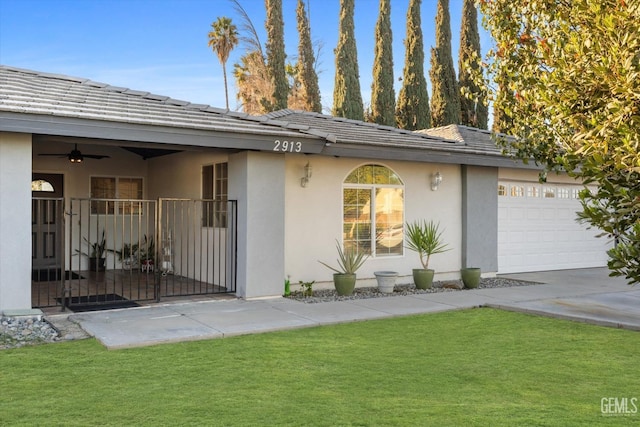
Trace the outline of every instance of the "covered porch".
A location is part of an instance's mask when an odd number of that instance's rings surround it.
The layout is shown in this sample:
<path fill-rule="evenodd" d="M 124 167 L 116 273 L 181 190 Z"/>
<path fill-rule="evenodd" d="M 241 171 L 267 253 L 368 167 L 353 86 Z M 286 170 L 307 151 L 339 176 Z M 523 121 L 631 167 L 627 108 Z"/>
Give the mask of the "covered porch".
<path fill-rule="evenodd" d="M 207 199 L 173 199 L 141 200 L 54 198 L 34 197 L 32 203 L 32 242 L 31 299 L 33 308 L 59 307 L 63 310 L 83 311 L 100 308 L 132 307 L 142 302 L 159 301 L 164 298 L 183 296 L 236 293 L 237 206 L 235 201 Z"/>

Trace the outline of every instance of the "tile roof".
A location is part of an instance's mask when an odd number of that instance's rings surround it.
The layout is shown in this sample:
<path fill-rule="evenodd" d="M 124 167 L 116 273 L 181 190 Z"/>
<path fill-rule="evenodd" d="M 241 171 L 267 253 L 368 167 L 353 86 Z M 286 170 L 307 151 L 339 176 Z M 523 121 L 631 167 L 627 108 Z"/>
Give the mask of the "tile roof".
<path fill-rule="evenodd" d="M 420 130 L 415 132 L 422 134 L 453 140 L 463 144 L 470 149 L 478 152 L 482 152 L 488 154 L 501 154 L 501 149 L 497 146 L 491 131 L 460 125 L 448 125 L 445 126 Z"/>
<path fill-rule="evenodd" d="M 419 147 L 429 143 L 433 148 L 449 149 L 457 145 L 455 141 L 427 135 L 419 135 L 409 131 L 362 121 L 354 120 L 311 112 L 286 109 L 267 114 L 263 116 L 271 121 L 276 120 L 281 123 L 291 125 L 296 124 L 306 126 L 332 143 L 359 144 L 387 146 Z"/>
<path fill-rule="evenodd" d="M 268 126 L 263 118 L 217 108 L 201 104 L 196 104 L 146 92 L 127 89 L 85 79 L 21 69 L 0 65 L 0 112 L 18 113 L 147 125 L 264 135 L 291 135 L 300 136 L 297 130 L 280 125 Z"/>
<path fill-rule="evenodd" d="M 121 134 L 128 132 L 122 124 L 155 126 L 160 133 L 165 129 L 182 129 L 181 136 L 188 132 L 203 132 L 207 135 L 245 134 L 266 137 L 287 137 L 314 140 L 311 152 L 335 155 L 338 151 L 343 155 L 354 156 L 365 155 L 382 157 L 393 154 L 397 158 L 418 160 L 417 155 L 424 160 L 430 155 L 445 162 L 502 162 L 504 158 L 491 137 L 491 132 L 458 125 L 454 125 L 414 132 L 380 125 L 321 114 L 287 109 L 260 116 L 254 116 L 200 104 L 195 104 L 147 92 L 118 87 L 81 78 L 52 74 L 0 65 L 0 114 L 37 117 L 44 122 L 39 129 L 40 134 L 51 128 L 46 118 L 87 120 L 93 123 L 109 123 L 120 128 Z"/>
<path fill-rule="evenodd" d="M 353 120 L 316 113 L 296 110 L 282 110 L 264 115 L 270 122 L 274 120 L 292 126 L 297 124 L 306 126 L 310 129 L 303 133 L 313 133 L 323 137 L 333 143 L 356 144 L 374 146 L 400 148 L 418 148 L 441 151 L 486 155 L 501 155 L 500 149 L 495 144 L 491 138 L 491 132 L 463 126 L 454 125 L 415 132 L 361 121 Z"/>

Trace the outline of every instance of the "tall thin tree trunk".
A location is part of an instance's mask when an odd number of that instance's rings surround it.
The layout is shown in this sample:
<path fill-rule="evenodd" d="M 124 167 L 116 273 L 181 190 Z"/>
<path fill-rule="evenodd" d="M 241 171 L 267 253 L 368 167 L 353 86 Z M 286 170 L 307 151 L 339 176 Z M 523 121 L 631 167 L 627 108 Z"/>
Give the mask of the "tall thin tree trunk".
<path fill-rule="evenodd" d="M 226 63 L 224 63 L 223 66 L 223 74 L 225 91 L 226 107 L 227 110 L 229 110 L 228 91 L 227 75 L 226 70 Z"/>

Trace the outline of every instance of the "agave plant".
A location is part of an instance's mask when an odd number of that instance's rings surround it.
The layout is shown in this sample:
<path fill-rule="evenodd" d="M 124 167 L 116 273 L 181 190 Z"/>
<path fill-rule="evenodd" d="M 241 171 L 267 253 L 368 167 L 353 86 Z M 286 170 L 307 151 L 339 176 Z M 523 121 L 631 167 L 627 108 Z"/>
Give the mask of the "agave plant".
<path fill-rule="evenodd" d="M 355 274 L 356 272 L 364 263 L 368 259 L 369 255 L 363 252 L 359 252 L 351 248 L 343 250 L 342 249 L 338 241 L 336 239 L 336 246 L 338 253 L 338 268 L 334 268 L 326 263 L 319 261 L 323 265 L 339 274 Z"/>
<path fill-rule="evenodd" d="M 439 224 L 433 221 L 419 220 L 412 223 L 406 223 L 407 248 L 418 253 L 422 265 L 425 271 L 428 267 L 431 255 L 444 252 L 449 250 L 448 245 L 442 242 L 442 238 L 443 230 L 440 230 Z"/>

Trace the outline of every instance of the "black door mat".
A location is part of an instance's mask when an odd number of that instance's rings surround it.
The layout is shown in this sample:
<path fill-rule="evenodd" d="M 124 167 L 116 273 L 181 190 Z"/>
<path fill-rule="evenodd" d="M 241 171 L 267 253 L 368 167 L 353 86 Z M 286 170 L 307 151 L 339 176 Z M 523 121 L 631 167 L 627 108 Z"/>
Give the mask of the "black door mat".
<path fill-rule="evenodd" d="M 74 312 L 79 312 L 96 311 L 113 309 L 139 307 L 140 305 L 134 301 L 129 300 L 117 294 L 106 294 L 102 295 L 93 295 L 76 297 L 72 297 L 64 300 L 67 308 Z M 60 298 L 55 299 L 60 303 L 62 303 L 62 299 Z"/>
<path fill-rule="evenodd" d="M 42 269 L 32 270 L 32 281 L 39 282 L 53 281 L 57 281 L 61 280 L 62 276 L 62 270 L 58 268 L 59 269 Z M 83 279 L 85 278 L 74 272 L 65 271 L 65 280 L 76 279 Z"/>

